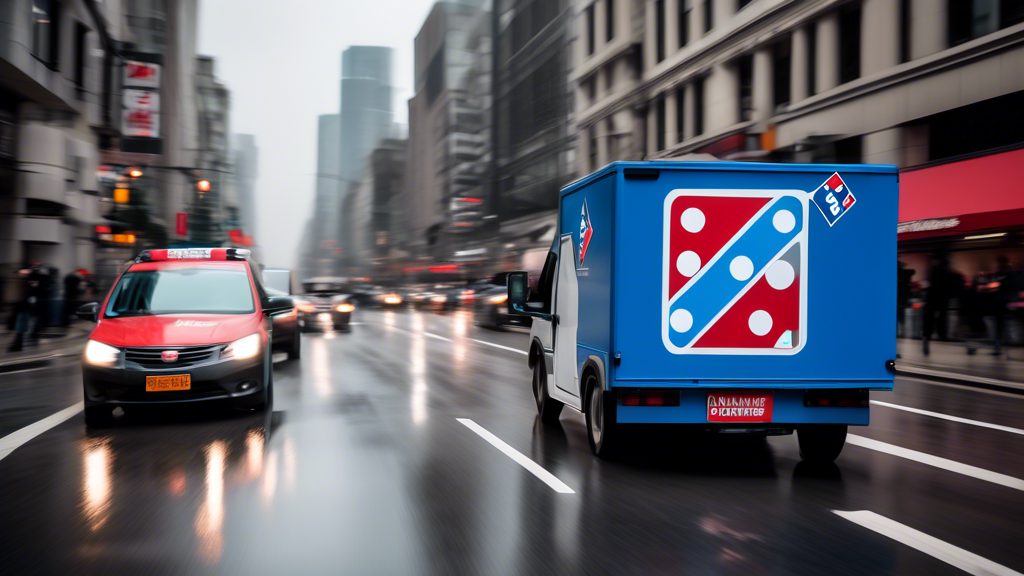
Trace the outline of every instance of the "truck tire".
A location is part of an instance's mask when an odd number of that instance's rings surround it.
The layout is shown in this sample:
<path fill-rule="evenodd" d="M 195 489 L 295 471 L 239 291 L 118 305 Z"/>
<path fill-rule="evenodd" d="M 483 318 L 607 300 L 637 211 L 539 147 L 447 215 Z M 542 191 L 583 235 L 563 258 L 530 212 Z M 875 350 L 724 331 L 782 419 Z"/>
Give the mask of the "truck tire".
<path fill-rule="evenodd" d="M 620 440 L 621 432 L 616 423 L 616 408 L 614 397 L 609 393 L 605 391 L 594 375 L 590 374 L 584 383 L 585 396 L 584 410 L 588 440 L 593 454 L 601 458 L 609 458 L 613 456 Z"/>
<path fill-rule="evenodd" d="M 557 424 L 564 404 L 550 397 L 547 390 L 547 377 L 545 368 L 541 359 L 534 363 L 533 372 L 532 386 L 539 415 L 542 421 L 547 424 Z"/>
<path fill-rule="evenodd" d="M 841 452 L 845 443 L 847 432 L 847 425 L 841 424 L 832 424 L 828 425 L 814 425 L 798 427 L 797 434 L 801 457 L 806 461 L 822 463 L 829 463 L 834 462 Z"/>

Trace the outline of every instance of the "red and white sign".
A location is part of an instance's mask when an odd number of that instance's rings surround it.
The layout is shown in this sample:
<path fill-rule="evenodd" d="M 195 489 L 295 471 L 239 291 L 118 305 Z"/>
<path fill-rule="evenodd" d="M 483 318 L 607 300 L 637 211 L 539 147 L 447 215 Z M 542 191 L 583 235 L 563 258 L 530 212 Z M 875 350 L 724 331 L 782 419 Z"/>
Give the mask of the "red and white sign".
<path fill-rule="evenodd" d="M 124 68 L 124 79 L 123 83 L 125 87 L 159 88 L 161 67 L 157 64 L 135 61 L 126 61 Z"/>
<path fill-rule="evenodd" d="M 142 137 L 155 138 L 159 137 L 159 95 L 153 91 L 130 89 L 124 89 L 124 104 L 122 133 L 128 137 Z"/>
<path fill-rule="evenodd" d="M 773 393 L 710 393 L 708 397 L 707 420 L 711 422 L 771 422 L 773 409 Z"/>
<path fill-rule="evenodd" d="M 186 236 L 188 233 L 188 213 L 178 212 L 176 215 L 176 234 L 180 236 Z"/>

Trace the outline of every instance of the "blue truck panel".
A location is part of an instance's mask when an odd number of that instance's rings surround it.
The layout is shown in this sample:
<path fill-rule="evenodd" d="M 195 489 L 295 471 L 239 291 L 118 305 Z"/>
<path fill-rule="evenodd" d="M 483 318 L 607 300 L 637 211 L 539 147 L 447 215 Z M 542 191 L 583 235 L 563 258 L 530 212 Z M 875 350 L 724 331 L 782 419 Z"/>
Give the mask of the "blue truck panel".
<path fill-rule="evenodd" d="M 898 174 L 892 166 L 756 164 L 752 163 L 618 162 L 566 187 L 562 193 L 560 235 L 573 235 L 576 251 L 579 294 L 578 364 L 598 350 L 605 358 L 621 356 L 621 362 L 609 367 L 607 387 L 637 387 L 807 389 L 840 388 L 892 389 L 893 374 L 887 363 L 895 358 L 895 277 Z M 701 247 L 704 255 L 675 253 L 677 238 Z M 687 220 L 698 206 L 699 218 Z"/>

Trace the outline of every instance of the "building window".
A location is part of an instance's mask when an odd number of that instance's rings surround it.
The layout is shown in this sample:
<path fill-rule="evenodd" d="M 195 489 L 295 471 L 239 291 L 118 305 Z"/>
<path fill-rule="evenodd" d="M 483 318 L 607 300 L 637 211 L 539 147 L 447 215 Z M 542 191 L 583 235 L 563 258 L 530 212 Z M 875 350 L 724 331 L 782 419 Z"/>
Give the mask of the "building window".
<path fill-rule="evenodd" d="M 858 79 L 860 75 L 861 29 L 861 9 L 859 4 L 848 5 L 839 11 L 839 37 L 840 51 L 839 55 L 840 77 L 840 83 L 846 83 Z"/>
<path fill-rule="evenodd" d="M 597 79 L 596 74 L 587 81 L 587 89 L 589 102 L 591 105 L 595 103 L 597 99 Z"/>
<path fill-rule="evenodd" d="M 1024 3 L 1019 0 L 949 0 L 947 5 L 948 15 L 948 30 L 950 46 L 954 46 L 1024 21 Z"/>
<path fill-rule="evenodd" d="M 611 94 L 614 88 L 615 66 L 614 61 L 607 66 L 605 70 L 606 88 L 606 93 Z"/>
<path fill-rule="evenodd" d="M 590 55 L 594 54 L 595 50 L 595 22 L 594 5 L 590 4 L 585 10 L 587 45 L 587 54 Z"/>
<path fill-rule="evenodd" d="M 676 122 L 677 142 L 683 142 L 685 138 L 685 88 L 681 88 L 676 91 Z"/>
<path fill-rule="evenodd" d="M 812 96 L 816 94 L 816 53 L 817 49 L 816 34 L 817 28 L 815 23 L 811 23 L 807 28 L 807 92 L 808 96 Z"/>
<path fill-rule="evenodd" d="M 665 38 L 666 34 L 665 25 L 665 4 L 664 0 L 656 0 L 655 5 L 656 36 L 655 40 L 656 50 L 656 62 L 661 62 L 665 56 Z"/>
<path fill-rule="evenodd" d="M 86 90 L 85 83 L 85 69 L 88 29 L 82 23 L 76 23 L 75 42 L 75 49 L 74 56 L 75 60 L 74 81 L 76 89 L 76 94 L 79 99 L 83 98 Z"/>
<path fill-rule="evenodd" d="M 707 33 L 712 29 L 713 25 L 714 16 L 713 11 L 713 6 L 714 0 L 705 0 L 704 19 L 704 32 Z"/>
<path fill-rule="evenodd" d="M 664 95 L 658 97 L 656 104 L 656 149 L 660 151 L 664 150 L 666 146 L 666 104 Z"/>
<path fill-rule="evenodd" d="M 700 77 L 693 82 L 693 100 L 694 120 L 694 135 L 698 136 L 702 134 L 704 130 L 704 78 Z"/>
<path fill-rule="evenodd" d="M 774 82 L 773 97 L 773 105 L 777 111 L 779 107 L 787 105 L 790 101 L 791 77 L 791 41 L 789 37 L 774 45 L 772 50 L 773 82 Z"/>
<path fill-rule="evenodd" d="M 59 44 L 59 23 L 58 19 L 59 5 L 58 0 L 32 0 L 32 54 L 48 66 L 54 69 L 58 68 Z"/>
<path fill-rule="evenodd" d="M 588 129 L 589 151 L 589 165 L 592 172 L 598 168 L 597 163 L 597 140 L 595 127 L 592 124 Z"/>
<path fill-rule="evenodd" d="M 738 0 L 737 5 L 737 11 L 741 10 L 751 3 L 754 0 Z"/>
<path fill-rule="evenodd" d="M 614 38 L 615 30 L 615 8 L 614 0 L 605 0 L 606 16 L 606 41 L 610 42 Z"/>
<path fill-rule="evenodd" d="M 752 118 L 753 102 L 752 96 L 753 88 L 753 56 L 748 54 L 740 57 L 738 61 L 739 89 L 739 118 L 741 122 L 750 120 Z"/>
<path fill-rule="evenodd" d="M 689 23 L 693 0 L 680 0 L 678 30 L 679 44 L 680 48 L 685 47 L 689 41 Z"/>
<path fill-rule="evenodd" d="M 911 52 L 910 48 L 911 44 L 910 29 L 910 0 L 900 0 L 899 12 L 900 26 L 900 62 L 903 63 L 910 61 L 911 57 Z"/>
<path fill-rule="evenodd" d="M 617 137 L 615 124 L 613 115 L 606 118 L 606 137 L 608 152 L 608 161 L 611 162 L 618 159 L 618 137 Z"/>

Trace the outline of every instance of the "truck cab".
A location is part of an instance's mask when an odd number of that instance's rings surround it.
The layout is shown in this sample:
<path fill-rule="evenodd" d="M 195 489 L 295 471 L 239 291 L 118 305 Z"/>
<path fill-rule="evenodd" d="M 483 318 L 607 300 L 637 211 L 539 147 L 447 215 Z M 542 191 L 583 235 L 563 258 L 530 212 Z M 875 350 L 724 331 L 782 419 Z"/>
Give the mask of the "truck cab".
<path fill-rule="evenodd" d="M 533 371 L 532 387 L 542 421 L 556 422 L 564 405 L 584 413 L 592 451 L 601 457 L 621 448 L 621 427 L 648 424 L 685 424 L 709 433 L 780 435 L 796 432 L 804 459 L 831 461 L 840 455 L 848 426 L 869 424 L 869 391 L 893 389 L 895 350 L 895 275 L 898 174 L 894 166 L 662 162 L 617 162 L 562 189 L 556 238 L 534 289 L 524 271 L 509 274 L 509 311 L 533 317 L 528 362 Z"/>

